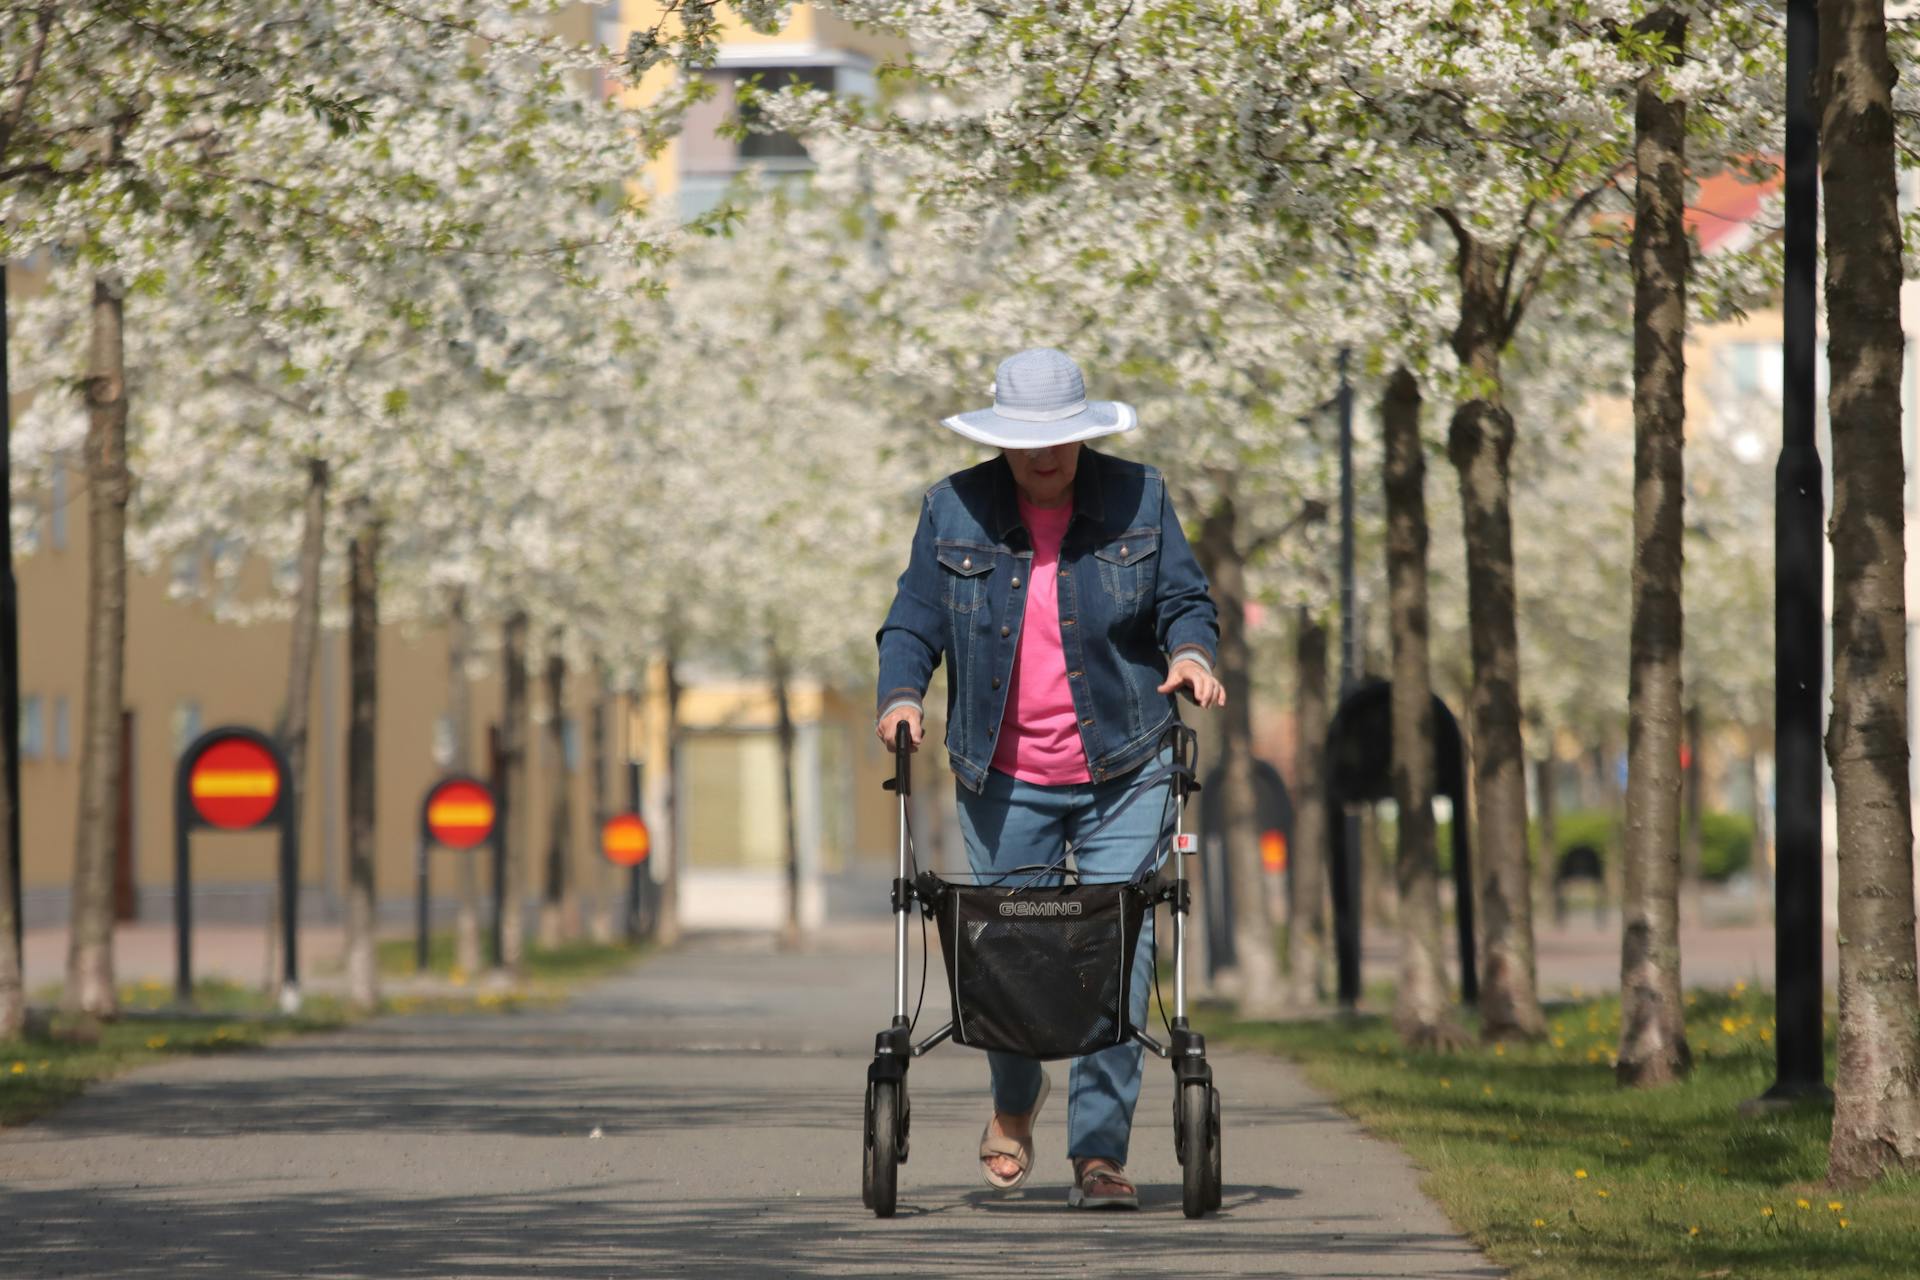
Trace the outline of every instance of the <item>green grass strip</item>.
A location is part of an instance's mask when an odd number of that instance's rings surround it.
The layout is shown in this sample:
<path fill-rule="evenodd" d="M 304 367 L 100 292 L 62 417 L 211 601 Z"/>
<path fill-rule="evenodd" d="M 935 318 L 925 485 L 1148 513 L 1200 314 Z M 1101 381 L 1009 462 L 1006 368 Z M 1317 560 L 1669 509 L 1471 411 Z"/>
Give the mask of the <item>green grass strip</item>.
<path fill-rule="evenodd" d="M 1771 1083 L 1774 1065 L 1772 997 L 1742 985 L 1729 992 L 1696 992 L 1686 998 L 1695 1069 L 1687 1083 L 1659 1090 L 1622 1090 L 1610 1070 L 1619 1032 L 1618 999 L 1586 1000 L 1550 1008 L 1550 1037 L 1537 1044 L 1486 1045 L 1451 1055 L 1407 1053 L 1380 1017 L 1285 1023 L 1231 1022 L 1217 1014 L 1197 1019 L 1220 1043 L 1269 1049 L 1300 1063 L 1311 1081 L 1371 1131 L 1401 1145 L 1425 1172 L 1424 1186 L 1463 1232 L 1519 1280 L 1739 1280 L 1764 1277 L 1885 1278 L 1920 1276 L 1920 1179 L 1895 1179 L 1865 1191 L 1834 1193 L 1823 1185 L 1830 1117 L 1820 1106 L 1745 1118 L 1736 1109 Z M 1231 1132 L 1231 1081 L 1223 1081 Z"/>

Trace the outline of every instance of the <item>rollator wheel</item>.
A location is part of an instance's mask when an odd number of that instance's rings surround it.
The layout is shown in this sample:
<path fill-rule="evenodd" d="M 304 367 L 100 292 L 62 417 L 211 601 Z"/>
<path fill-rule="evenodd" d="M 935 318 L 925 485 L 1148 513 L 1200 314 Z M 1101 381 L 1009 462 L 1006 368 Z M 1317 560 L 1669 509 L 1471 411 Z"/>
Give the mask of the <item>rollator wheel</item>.
<path fill-rule="evenodd" d="M 1210 1087 L 1202 1082 L 1189 1082 L 1180 1087 L 1177 1133 L 1178 1153 L 1183 1175 L 1183 1212 L 1188 1219 L 1201 1218 L 1213 1205 L 1210 1176 L 1211 1160 L 1209 1137 L 1212 1129 Z"/>
<path fill-rule="evenodd" d="M 897 1177 L 900 1160 L 899 1142 L 900 1096 L 899 1084 L 892 1081 L 874 1081 L 868 1085 L 865 1124 L 865 1146 L 863 1164 L 863 1203 L 882 1219 L 893 1216 L 896 1205 Z"/>
<path fill-rule="evenodd" d="M 1222 1202 L 1222 1151 L 1224 1130 L 1221 1121 L 1221 1107 L 1219 1090 L 1209 1085 L 1210 1119 L 1208 1149 L 1208 1171 L 1209 1191 L 1207 1209 L 1218 1210 Z"/>

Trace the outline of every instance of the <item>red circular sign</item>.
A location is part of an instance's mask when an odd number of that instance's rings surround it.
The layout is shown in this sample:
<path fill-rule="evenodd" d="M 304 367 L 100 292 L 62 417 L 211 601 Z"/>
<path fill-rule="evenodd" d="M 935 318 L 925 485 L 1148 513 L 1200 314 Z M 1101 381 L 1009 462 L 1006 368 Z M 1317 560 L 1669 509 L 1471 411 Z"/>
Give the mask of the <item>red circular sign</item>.
<path fill-rule="evenodd" d="M 273 752 L 253 739 L 237 736 L 217 738 L 202 750 L 193 763 L 188 784 L 191 803 L 201 819 L 212 826 L 229 830 L 247 830 L 258 826 L 274 812 L 283 784 L 280 766 Z"/>
<path fill-rule="evenodd" d="M 443 846 L 458 850 L 470 849 L 484 843 L 492 833 L 496 815 L 496 806 L 489 788 L 469 779 L 449 779 L 438 784 L 430 791 L 426 804 L 426 826 L 433 839 Z"/>
<path fill-rule="evenodd" d="M 608 819 L 601 829 L 601 849 L 607 860 L 617 866 L 630 867 L 639 865 L 647 859 L 650 851 L 650 835 L 644 822 L 637 814 L 623 813 Z"/>

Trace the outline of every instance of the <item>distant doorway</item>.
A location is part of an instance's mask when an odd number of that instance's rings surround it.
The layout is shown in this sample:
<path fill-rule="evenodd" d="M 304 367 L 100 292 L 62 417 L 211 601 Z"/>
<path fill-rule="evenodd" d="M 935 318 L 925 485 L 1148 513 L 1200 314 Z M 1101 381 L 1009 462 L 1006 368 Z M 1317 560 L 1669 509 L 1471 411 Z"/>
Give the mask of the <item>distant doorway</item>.
<path fill-rule="evenodd" d="M 114 916 L 116 921 L 132 921 L 138 919 L 138 891 L 135 873 L 135 852 L 134 843 L 136 803 L 135 711 L 123 710 L 120 755 L 120 785 L 115 825 Z"/>

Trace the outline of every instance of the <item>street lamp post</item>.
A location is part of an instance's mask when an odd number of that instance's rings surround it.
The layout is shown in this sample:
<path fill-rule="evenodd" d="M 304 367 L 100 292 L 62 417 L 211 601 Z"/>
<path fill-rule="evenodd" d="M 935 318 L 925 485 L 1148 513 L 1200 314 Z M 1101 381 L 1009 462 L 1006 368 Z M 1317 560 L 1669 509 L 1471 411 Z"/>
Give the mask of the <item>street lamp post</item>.
<path fill-rule="evenodd" d="M 19 771 L 19 649 L 17 587 L 14 571 L 11 532 L 10 401 L 6 265 L 0 262 L 0 740 L 0 766 L 6 790 L 7 864 L 3 871 L 9 879 L 13 912 L 13 935 L 9 942 L 15 949 L 17 963 L 23 964 L 24 909 L 22 899 L 21 797 Z"/>
<path fill-rule="evenodd" d="M 1823 686 L 1824 574 L 1822 465 L 1815 437 L 1815 286 L 1818 213 L 1818 136 L 1812 108 L 1811 82 L 1817 51 L 1816 0 L 1790 0 L 1787 13 L 1783 431 L 1776 476 L 1775 580 L 1777 819 L 1775 954 L 1777 1077 L 1759 1102 L 1778 1103 L 1826 1095 L 1823 1028 L 1822 805 L 1820 702 Z"/>

